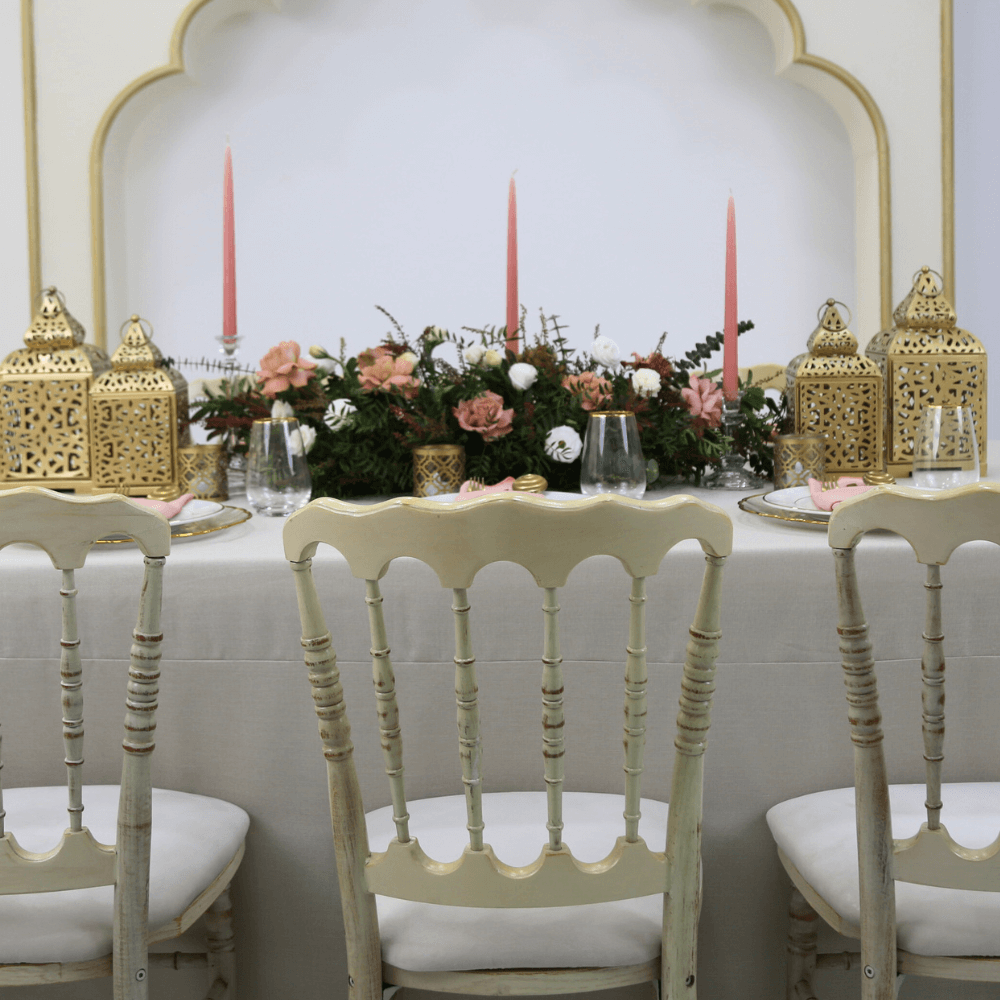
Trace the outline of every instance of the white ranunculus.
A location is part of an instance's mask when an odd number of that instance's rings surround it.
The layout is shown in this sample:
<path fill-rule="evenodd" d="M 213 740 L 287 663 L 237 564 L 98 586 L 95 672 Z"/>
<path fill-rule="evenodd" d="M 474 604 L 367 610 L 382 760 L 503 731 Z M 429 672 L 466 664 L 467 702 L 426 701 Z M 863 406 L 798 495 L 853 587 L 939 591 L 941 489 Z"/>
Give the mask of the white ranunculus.
<path fill-rule="evenodd" d="M 330 403 L 324 415 L 324 422 L 330 430 L 336 432 L 349 426 L 352 421 L 357 408 L 346 399 L 336 399 Z"/>
<path fill-rule="evenodd" d="M 467 363 L 474 365 L 479 364 L 482 360 L 487 350 L 481 345 L 475 344 L 464 350 L 464 357 Z"/>
<path fill-rule="evenodd" d="M 608 337 L 600 336 L 595 338 L 592 344 L 591 355 L 598 364 L 616 371 L 620 363 L 620 351 L 618 345 Z"/>
<path fill-rule="evenodd" d="M 398 356 L 397 360 L 406 361 L 410 362 L 415 367 L 419 359 L 415 353 L 407 351 Z"/>
<path fill-rule="evenodd" d="M 280 400 L 275 400 L 271 410 L 271 419 L 293 418 L 295 414 L 294 410 L 290 404 Z"/>
<path fill-rule="evenodd" d="M 639 368 L 632 373 L 632 385 L 637 394 L 641 397 L 650 397 L 659 393 L 661 389 L 661 377 L 656 371 L 646 368 Z"/>
<path fill-rule="evenodd" d="M 583 443 L 576 430 L 567 425 L 561 425 L 552 429 L 546 436 L 544 450 L 554 460 L 564 463 L 571 463 L 581 454 Z"/>
<path fill-rule="evenodd" d="M 498 366 L 502 363 L 503 357 L 500 352 L 490 349 L 485 352 L 482 360 L 485 365 L 492 367 Z"/>
<path fill-rule="evenodd" d="M 520 362 L 512 365 L 509 370 L 509 375 L 511 383 L 518 389 L 525 391 L 529 389 L 533 385 L 537 378 L 538 372 L 536 367 L 528 363 Z"/>

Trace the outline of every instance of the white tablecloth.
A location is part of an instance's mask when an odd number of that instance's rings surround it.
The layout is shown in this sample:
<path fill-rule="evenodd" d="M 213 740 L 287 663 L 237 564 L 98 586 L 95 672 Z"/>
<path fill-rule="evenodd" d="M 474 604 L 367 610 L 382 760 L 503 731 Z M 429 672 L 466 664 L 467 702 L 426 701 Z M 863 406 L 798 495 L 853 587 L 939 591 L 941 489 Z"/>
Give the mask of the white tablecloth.
<path fill-rule="evenodd" d="M 281 547 L 282 520 L 256 517 L 227 531 L 175 543 L 167 565 L 164 599 L 164 655 L 153 780 L 160 786 L 225 797 L 247 809 L 252 818 L 245 861 L 234 885 L 241 998 L 346 996 L 346 965 L 329 826 L 324 763 L 300 650 L 294 587 Z M 785 918 L 788 890 L 763 818 L 769 805 L 797 794 L 852 783 L 852 760 L 837 647 L 833 565 L 823 531 L 764 519 L 738 510 L 736 494 L 690 490 L 724 507 L 735 523 L 734 553 L 725 570 L 722 643 L 706 771 L 704 818 L 704 903 L 701 922 L 699 997 L 772 999 L 783 995 Z M 542 788 L 540 704 L 541 597 L 521 568 L 503 564 L 484 569 L 470 593 L 483 718 L 487 788 Z M 63 781 L 58 679 L 59 579 L 44 553 L 15 545 L 0 555 L 0 592 L 7 624 L 0 649 L 0 701 L 6 786 Z M 620 792 L 622 682 L 629 582 L 614 560 L 599 557 L 580 566 L 560 597 L 566 696 L 566 788 Z M 408 795 L 413 798 L 461 791 L 455 732 L 450 597 L 424 565 L 400 559 L 382 583 L 401 706 Z M 1000 626 L 988 585 L 996 576 L 995 548 L 983 542 L 958 551 L 943 572 L 949 715 L 947 781 L 995 777 L 1000 744 L 992 721 L 1000 694 L 995 655 Z M 860 543 L 859 574 L 874 635 L 893 780 L 922 779 L 919 664 L 923 603 L 922 570 L 902 539 L 882 533 Z M 142 560 L 132 546 L 98 546 L 77 576 L 86 687 L 87 781 L 117 781 L 127 658 Z M 680 665 L 704 562 L 698 544 L 686 542 L 669 555 L 649 587 L 649 720 L 643 795 L 668 796 Z M 390 802 L 374 717 L 363 588 L 336 553 L 322 547 L 313 564 L 336 646 L 354 731 L 360 780 L 369 810 Z M 190 996 L 201 974 L 156 971 L 151 996 Z M 854 974 L 822 973 L 823 996 L 836 999 L 857 993 Z M 107 983 L 73 986 L 73 997 L 103 996 Z M 908 985 L 908 997 L 943 995 L 930 984 Z M 24 994 L 38 1000 L 63 994 L 47 986 Z"/>

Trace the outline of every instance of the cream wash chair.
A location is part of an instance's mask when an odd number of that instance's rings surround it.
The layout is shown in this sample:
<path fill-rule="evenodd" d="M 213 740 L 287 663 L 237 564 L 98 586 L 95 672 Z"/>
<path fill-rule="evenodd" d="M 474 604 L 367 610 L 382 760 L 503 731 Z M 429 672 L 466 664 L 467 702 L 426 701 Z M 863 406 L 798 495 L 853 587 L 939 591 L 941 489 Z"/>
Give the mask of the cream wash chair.
<path fill-rule="evenodd" d="M 284 546 L 296 579 L 305 654 L 328 772 L 335 852 L 346 936 L 350 1000 L 375 1000 L 401 986 L 476 995 L 532 995 L 580 992 L 662 980 L 667 998 L 696 998 L 703 764 L 719 634 L 719 591 L 724 560 L 731 550 L 732 522 L 715 506 L 682 496 L 648 503 L 609 495 L 563 503 L 528 494 L 509 493 L 447 504 L 408 497 L 366 507 L 320 498 L 292 516 L 284 528 Z M 563 792 L 563 676 L 560 649 L 558 590 L 577 563 L 597 553 L 617 557 L 632 580 L 625 660 L 624 796 Z M 464 794 L 406 802 L 404 787 L 401 723 L 378 583 L 399 555 L 428 563 L 450 594 L 454 621 L 458 745 Z M 538 771 L 546 792 L 485 792 L 481 777 L 480 709 L 470 625 L 469 589 L 482 566 L 506 560 L 526 568 L 541 591 L 541 704 L 536 735 L 541 753 Z M 684 666 L 670 805 L 640 799 L 646 709 L 645 578 L 656 573 L 668 549 L 686 537 L 699 540 L 707 563 Z M 364 588 L 370 626 L 376 707 L 393 806 L 365 814 L 352 757 L 353 749 L 336 659 L 312 578 L 311 561 L 321 541 L 340 551 Z M 563 841 L 564 819 L 577 854 Z"/>
<path fill-rule="evenodd" d="M 171 538 L 167 520 L 148 509 L 114 494 L 82 499 L 32 487 L 0 492 L 0 547 L 24 541 L 44 550 L 61 573 L 62 635 L 59 641 L 62 699 L 62 723 L 68 791 L 60 787 L 11 788 L 0 791 L 0 985 L 64 982 L 113 975 L 115 1000 L 146 999 L 150 965 L 206 967 L 209 1000 L 235 999 L 234 951 L 228 887 L 242 859 L 249 816 L 227 801 L 150 787 L 160 660 L 161 575 Z M 95 540 L 114 533 L 132 536 L 144 556 L 145 570 L 132 644 L 125 702 L 122 782 L 116 786 L 83 786 L 83 675 L 76 617 L 74 570 L 81 568 Z M 203 914 L 207 923 L 208 953 L 147 954 L 147 944 L 178 938 Z M 3 709 L 16 702 L 16 691 L 3 692 Z"/>
<path fill-rule="evenodd" d="M 783 864 L 793 883 L 788 946 L 787 1000 L 814 999 L 814 968 L 860 968 L 863 1000 L 893 1000 L 904 974 L 1000 983 L 1000 782 L 943 784 L 945 670 L 941 610 L 942 568 L 959 545 L 978 539 L 1000 544 L 1000 484 L 981 483 L 935 494 L 907 488 L 879 488 L 837 507 L 829 524 L 829 541 L 835 561 L 839 603 L 839 632 L 855 766 L 855 787 L 811 794 L 773 806 L 766 816 Z M 854 549 L 863 534 L 879 527 L 902 534 L 926 569 L 926 617 L 922 660 L 925 785 L 889 785 L 883 751 L 883 737 L 872 649 L 855 574 Z M 861 939 L 861 954 L 817 955 L 817 914 L 842 935 Z"/>

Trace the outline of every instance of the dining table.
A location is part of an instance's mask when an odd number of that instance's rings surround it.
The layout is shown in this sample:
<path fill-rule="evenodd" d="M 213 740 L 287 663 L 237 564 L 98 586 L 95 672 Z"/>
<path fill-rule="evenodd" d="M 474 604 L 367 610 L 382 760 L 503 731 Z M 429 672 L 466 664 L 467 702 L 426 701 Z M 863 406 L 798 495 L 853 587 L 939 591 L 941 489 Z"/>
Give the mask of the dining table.
<path fill-rule="evenodd" d="M 282 551 L 283 518 L 256 515 L 225 530 L 174 540 L 166 566 L 163 599 L 163 658 L 153 771 L 154 785 L 224 798 L 245 808 L 252 818 L 243 864 L 232 885 L 240 1000 L 346 998 L 347 969 L 322 752 L 302 653 L 293 577 Z M 824 527 L 766 518 L 739 508 L 742 493 L 682 486 L 647 491 L 647 500 L 684 492 L 722 507 L 734 523 L 733 551 L 724 569 L 720 655 L 704 771 L 703 896 L 699 936 L 698 996 L 703 1000 L 776 1000 L 783 995 L 789 885 L 764 820 L 769 807 L 792 796 L 853 784 L 853 759 L 838 649 L 834 569 Z M 522 567 L 503 562 L 482 569 L 469 593 L 480 692 L 485 790 L 544 789 L 541 712 L 542 594 Z M 565 788 L 622 793 L 621 715 L 630 579 L 611 557 L 594 557 L 577 567 L 560 593 L 566 724 Z M 16 544 L 0 553 L 0 585 L 4 622 L 0 652 L 0 702 L 6 787 L 64 782 L 59 685 L 60 578 L 43 551 Z M 451 597 L 426 565 L 400 558 L 381 583 L 399 698 L 407 796 L 413 798 L 459 793 L 463 787 L 455 722 Z M 942 571 L 948 677 L 945 781 L 997 779 L 1000 623 L 992 588 L 1000 568 L 996 546 L 983 542 L 960 547 Z M 873 636 L 892 781 L 922 781 L 920 653 L 923 622 L 923 571 L 905 540 L 878 531 L 860 540 L 857 559 L 862 598 Z M 118 781 L 127 665 L 143 559 L 133 543 L 95 545 L 77 578 L 86 721 L 85 782 Z M 647 585 L 648 713 L 643 796 L 668 800 L 680 675 L 705 561 L 697 541 L 677 544 Z M 338 659 L 356 748 L 355 757 L 366 810 L 391 803 L 376 721 L 364 583 L 352 577 L 340 553 L 321 545 L 313 567 Z M 153 999 L 201 995 L 203 972 L 156 970 L 149 985 Z M 24 988 L 34 1000 L 106 996 L 108 982 Z M 856 972 L 820 971 L 815 982 L 825 1000 L 858 995 Z M 823 928 L 819 950 L 858 951 L 858 944 Z M 941 985 L 927 979 L 904 986 L 906 998 L 942 996 Z M 996 995 L 981 983 L 963 996 Z M 246 497 L 234 496 L 225 503 L 247 509 Z M 648 986 L 618 991 L 636 997 Z"/>

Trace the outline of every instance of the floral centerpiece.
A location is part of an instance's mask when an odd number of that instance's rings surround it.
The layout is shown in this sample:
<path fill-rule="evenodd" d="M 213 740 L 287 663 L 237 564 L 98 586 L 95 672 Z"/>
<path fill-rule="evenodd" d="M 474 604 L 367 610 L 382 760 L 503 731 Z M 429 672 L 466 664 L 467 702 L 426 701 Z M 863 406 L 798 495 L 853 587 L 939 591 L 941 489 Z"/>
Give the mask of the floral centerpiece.
<path fill-rule="evenodd" d="M 351 357 L 313 345 L 305 356 L 298 342 L 284 341 L 262 357 L 256 378 L 224 383 L 191 415 L 214 435 L 230 434 L 243 451 L 253 419 L 276 413 L 296 416 L 302 426 L 316 496 L 346 497 L 410 492 L 412 481 L 412 447 L 446 442 L 465 446 L 467 475 L 488 483 L 527 473 L 542 474 L 554 491 L 578 488 L 582 439 L 590 411 L 627 409 L 635 413 L 645 457 L 650 460 L 647 481 L 685 478 L 696 484 L 724 452 L 726 441 L 720 430 L 722 394 L 714 379 L 718 371 L 697 374 L 722 344 L 722 334 L 714 334 L 677 360 L 662 354 L 666 333 L 648 354 L 634 353 L 624 361 L 616 343 L 598 332 L 586 353 L 569 348 L 556 316 L 543 316 L 532 344 L 516 355 L 506 350 L 504 328 L 464 329 L 462 336 L 431 326 L 412 342 L 396 322 L 382 343 Z M 773 470 L 771 436 L 784 417 L 783 409 L 750 382 L 741 401 L 746 417 L 736 444 L 756 473 L 769 477 Z M 434 352 L 444 342 L 457 346 L 458 368 Z M 740 334 L 754 326 L 743 322 Z"/>

